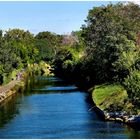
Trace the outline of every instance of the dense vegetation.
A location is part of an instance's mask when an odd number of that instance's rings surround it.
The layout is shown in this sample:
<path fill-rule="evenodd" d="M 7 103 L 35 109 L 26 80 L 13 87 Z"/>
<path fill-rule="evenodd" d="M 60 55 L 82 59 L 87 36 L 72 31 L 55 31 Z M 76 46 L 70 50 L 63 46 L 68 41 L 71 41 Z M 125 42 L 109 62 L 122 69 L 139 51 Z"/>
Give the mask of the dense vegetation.
<path fill-rule="evenodd" d="M 9 30 L 3 33 L 1 30 L 0 35 L 0 82 L 1 84 L 5 82 L 5 77 L 8 77 L 14 70 L 26 68 L 30 64 L 37 64 L 43 61 L 49 63 L 53 66 L 55 74 L 66 78 L 73 79 L 77 81 L 82 82 L 90 87 L 94 85 L 101 85 L 107 83 L 107 85 L 120 85 L 117 87 L 122 87 L 126 89 L 128 95 L 126 103 L 132 103 L 134 107 L 139 107 L 140 103 L 140 25 L 140 7 L 137 5 L 132 3 L 122 4 L 124 3 L 119 3 L 115 5 L 110 4 L 106 6 L 95 7 L 89 11 L 87 18 L 84 25 L 82 26 L 80 31 L 73 32 L 69 35 L 58 35 L 47 31 L 39 33 L 35 36 L 28 31 L 17 29 Z"/>
<path fill-rule="evenodd" d="M 22 30 L 17 29 L 6 31 L 4 34 L 1 30 L 0 49 L 0 82 L 1 84 L 6 81 L 3 80 L 8 77 L 15 69 L 20 69 L 26 67 L 28 63 L 32 63 L 34 62 L 37 55 L 37 51 L 35 47 L 34 49 L 34 38 L 32 34 L 27 31 L 26 32 Z"/>
<path fill-rule="evenodd" d="M 49 64 L 49 61 L 54 58 L 54 53 L 56 49 L 54 48 L 56 43 L 60 40 L 60 35 L 58 35 L 48 32 L 41 32 L 39 33 L 35 36 L 28 31 L 26 31 L 19 29 L 13 29 L 5 32 L 0 31 L 0 84 L 4 84 L 8 82 L 21 70 L 26 68 L 32 64 L 40 64 L 39 67 L 41 67 L 43 63 L 43 62 L 40 61 L 47 60 Z M 33 67 L 36 72 L 37 70 L 36 65 L 33 66 Z M 44 66 L 45 67 L 46 67 L 45 63 Z"/>
<path fill-rule="evenodd" d="M 133 104 L 130 108 L 139 107 L 140 95 L 140 25 L 140 8 L 137 4 L 129 3 L 125 4 L 119 3 L 115 5 L 110 4 L 106 6 L 96 7 L 90 10 L 86 20 L 86 24 L 82 26 L 81 30 L 75 33 L 78 38 L 78 45 L 76 44 L 70 47 L 64 48 L 67 50 L 62 49 L 57 53 L 55 61 L 55 65 L 57 72 L 61 75 L 65 75 L 68 77 L 72 77 L 72 76 L 76 79 L 80 81 L 86 81 L 88 85 L 92 86 L 94 85 L 108 83 L 113 84 L 115 83 L 120 84 L 127 90 L 128 98 L 127 104 Z"/>

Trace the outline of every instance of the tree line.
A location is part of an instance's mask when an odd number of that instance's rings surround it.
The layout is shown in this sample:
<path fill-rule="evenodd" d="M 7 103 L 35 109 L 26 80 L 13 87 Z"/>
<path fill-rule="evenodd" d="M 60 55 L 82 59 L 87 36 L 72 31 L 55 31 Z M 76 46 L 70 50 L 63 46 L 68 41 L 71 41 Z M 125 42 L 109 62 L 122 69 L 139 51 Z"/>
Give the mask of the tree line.
<path fill-rule="evenodd" d="M 52 65 L 54 69 L 55 74 L 61 76 L 66 77 L 73 78 L 78 81 L 83 81 L 90 85 L 100 84 L 107 83 L 119 83 L 124 86 L 127 91 L 129 98 L 133 104 L 138 106 L 140 103 L 140 25 L 140 7 L 133 3 L 118 3 L 114 5 L 110 4 L 106 6 L 94 7 L 91 10 L 90 9 L 84 24 L 79 31 L 74 31 L 69 35 L 60 35 L 46 31 L 41 32 L 36 35 L 31 34 L 30 32 L 18 29 L 14 29 L 4 32 L 0 31 L 0 82 L 2 85 L 5 76 L 6 77 L 15 69 L 21 69 L 26 68 L 28 64 L 38 63 L 43 60 Z"/>
<path fill-rule="evenodd" d="M 57 54 L 54 62 L 57 75 L 64 75 L 68 77 L 73 77 L 81 82 L 81 80 L 86 81 L 90 85 L 100 84 L 107 83 L 119 83 L 124 86 L 127 91 L 128 96 L 130 101 L 134 105 L 139 106 L 140 102 L 140 25 L 140 9 L 139 5 L 132 3 L 118 3 L 114 5 L 110 4 L 106 6 L 95 7 L 89 11 L 87 18 L 82 26 L 80 31 L 75 32 L 78 38 L 78 43 L 68 47 L 63 47 Z"/>
<path fill-rule="evenodd" d="M 0 85 L 1 85 L 8 81 L 8 82 L 12 79 L 11 74 L 14 70 L 21 70 L 27 68 L 28 64 L 40 63 L 38 62 L 43 61 L 44 61 L 48 63 L 51 63 L 54 58 L 55 54 L 57 53 L 57 49 L 58 49 L 60 45 L 64 44 L 63 42 L 67 43 L 65 40 L 65 35 L 60 35 L 46 31 L 40 32 L 36 35 L 33 34 L 28 31 L 26 31 L 19 29 L 10 29 L 7 31 L 0 31 Z"/>

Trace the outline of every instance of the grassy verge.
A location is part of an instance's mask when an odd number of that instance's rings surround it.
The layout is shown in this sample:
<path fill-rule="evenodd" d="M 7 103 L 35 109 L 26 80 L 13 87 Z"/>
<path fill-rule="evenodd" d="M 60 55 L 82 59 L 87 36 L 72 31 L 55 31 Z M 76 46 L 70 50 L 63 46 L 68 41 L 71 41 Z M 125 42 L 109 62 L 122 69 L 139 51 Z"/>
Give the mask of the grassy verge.
<path fill-rule="evenodd" d="M 127 110 L 127 111 L 132 109 L 132 104 L 128 102 L 128 96 L 126 91 L 121 85 L 117 84 L 105 84 L 96 86 L 95 87 L 92 93 L 92 97 L 96 105 L 101 109 L 105 111 L 118 111 Z"/>

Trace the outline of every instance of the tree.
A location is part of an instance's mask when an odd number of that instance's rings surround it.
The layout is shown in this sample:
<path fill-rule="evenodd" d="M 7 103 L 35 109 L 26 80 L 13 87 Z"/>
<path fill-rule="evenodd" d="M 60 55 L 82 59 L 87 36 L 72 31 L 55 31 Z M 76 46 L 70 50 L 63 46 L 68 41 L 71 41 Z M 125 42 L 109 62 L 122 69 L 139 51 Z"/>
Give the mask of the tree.
<path fill-rule="evenodd" d="M 127 91 L 129 98 L 133 104 L 134 105 L 138 107 L 139 107 L 140 103 L 140 72 L 137 70 L 133 70 L 130 74 L 129 76 L 128 74 L 123 83 L 123 84 L 127 90 Z"/>
<path fill-rule="evenodd" d="M 27 66 L 27 63 L 34 63 L 36 61 L 35 58 L 38 54 L 38 51 L 36 47 L 35 46 L 35 42 L 33 34 L 32 34 L 28 31 L 26 31 L 18 29 L 14 29 L 6 31 L 6 33 L 5 33 L 3 38 L 4 38 L 5 43 L 8 43 L 9 45 L 14 47 L 14 50 L 13 50 L 16 55 L 19 60 L 20 58 L 20 63 L 21 63 L 25 66 Z M 17 65 L 19 65 L 18 63 Z"/>
<path fill-rule="evenodd" d="M 140 13 L 140 9 L 139 6 L 132 3 L 125 5 L 121 3 L 114 5 L 110 4 L 107 6 L 97 7 L 90 10 L 88 16 L 87 15 L 86 25 L 83 25 L 82 30 L 82 36 L 86 45 L 86 47 L 87 59 L 86 59 L 95 73 L 95 77 L 91 78 L 102 82 L 116 80 L 121 80 L 129 74 L 130 70 L 133 66 L 137 58 L 139 50 L 137 43 L 136 45 L 136 40 L 137 34 L 140 30 L 140 25 L 139 27 L 140 20 L 140 16 L 137 14 Z M 137 17 L 135 16 L 138 15 Z"/>
<path fill-rule="evenodd" d="M 18 59 L 16 57 L 16 55 L 15 55 L 13 50 L 15 49 L 13 47 L 8 45 L 9 44 L 2 44 L 0 47 L 0 84 L 4 83 L 3 82 L 4 75 L 5 76 L 9 74 L 9 73 L 13 71 L 14 68 L 16 68 L 15 64 L 18 63 Z"/>
<path fill-rule="evenodd" d="M 41 32 L 39 33 L 35 36 L 36 42 L 35 44 L 39 51 L 39 55 L 38 56 L 40 60 L 45 60 L 49 61 L 53 59 L 57 51 L 57 47 L 59 47 L 62 39 L 63 38 L 59 35 L 46 31 L 47 32 Z"/>

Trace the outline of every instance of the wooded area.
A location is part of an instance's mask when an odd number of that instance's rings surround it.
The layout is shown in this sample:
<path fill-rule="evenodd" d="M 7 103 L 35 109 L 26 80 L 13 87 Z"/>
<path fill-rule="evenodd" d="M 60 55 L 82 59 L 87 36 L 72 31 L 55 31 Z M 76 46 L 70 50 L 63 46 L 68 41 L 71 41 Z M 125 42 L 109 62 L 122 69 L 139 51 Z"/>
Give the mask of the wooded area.
<path fill-rule="evenodd" d="M 59 35 L 46 31 L 41 32 L 36 35 L 34 35 L 28 31 L 26 31 L 19 29 L 12 29 L 5 32 L 0 31 L 0 83 L 3 84 L 8 81 L 12 79 L 12 72 L 17 69 L 21 69 L 25 68 L 30 64 L 39 63 L 40 61 L 44 61 L 50 64 L 54 69 L 55 74 L 61 76 L 65 77 L 69 77 L 81 80 L 86 82 L 91 85 L 107 83 L 118 83 L 122 85 L 126 90 L 129 98 L 128 100 L 135 106 L 139 107 L 140 103 L 140 25 L 140 8 L 138 5 L 131 3 L 125 4 L 119 3 L 115 5 L 110 4 L 106 6 L 96 7 L 90 10 L 84 24 L 79 31 L 74 31 L 69 35 Z"/>

